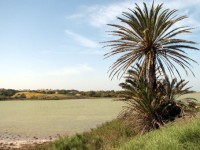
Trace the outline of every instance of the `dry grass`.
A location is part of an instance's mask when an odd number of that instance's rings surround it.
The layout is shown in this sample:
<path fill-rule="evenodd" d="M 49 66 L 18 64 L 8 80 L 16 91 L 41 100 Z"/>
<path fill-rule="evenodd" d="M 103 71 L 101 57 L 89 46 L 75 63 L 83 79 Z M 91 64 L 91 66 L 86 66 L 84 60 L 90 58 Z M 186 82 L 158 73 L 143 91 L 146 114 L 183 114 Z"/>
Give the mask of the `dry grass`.
<path fill-rule="evenodd" d="M 76 97 L 72 95 L 58 94 L 47 94 L 32 92 L 19 92 L 17 93 L 12 97 L 15 98 L 19 96 L 19 95 L 23 95 L 23 94 L 25 95 L 27 99 L 66 99 Z"/>

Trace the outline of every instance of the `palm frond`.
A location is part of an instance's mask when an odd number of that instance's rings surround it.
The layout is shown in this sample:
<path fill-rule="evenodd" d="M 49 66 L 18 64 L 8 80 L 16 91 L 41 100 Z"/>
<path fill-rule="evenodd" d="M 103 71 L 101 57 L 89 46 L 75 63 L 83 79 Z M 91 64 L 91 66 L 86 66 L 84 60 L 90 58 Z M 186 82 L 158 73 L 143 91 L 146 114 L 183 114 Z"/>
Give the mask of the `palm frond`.
<path fill-rule="evenodd" d="M 175 38 L 178 36 L 186 33 L 190 33 L 194 29 L 187 26 L 176 27 L 177 23 L 187 18 L 187 16 L 176 16 L 177 10 L 163 9 L 161 4 L 154 7 L 154 2 L 149 10 L 147 6 L 144 2 L 143 10 L 136 4 L 135 9 L 129 9 L 130 12 L 123 12 L 121 17 L 116 18 L 124 25 L 108 24 L 116 29 L 116 30 L 111 31 L 112 35 L 116 37 L 116 39 L 105 42 L 107 46 L 111 48 L 111 51 L 105 54 L 106 58 L 110 57 L 114 55 L 119 55 L 120 57 L 111 65 L 109 70 L 111 79 L 115 76 L 121 78 L 126 71 L 132 66 L 138 63 L 142 66 L 142 64 L 147 66 L 145 72 L 146 70 L 146 78 L 152 78 L 148 80 L 150 81 L 155 79 L 155 75 L 152 77 L 148 77 L 148 74 L 153 71 L 157 67 L 162 67 L 162 70 L 168 70 L 173 77 L 175 72 L 179 73 L 179 72 L 175 64 L 179 65 L 186 73 L 190 72 L 193 73 L 189 64 L 195 61 L 187 56 L 186 50 L 200 50 L 193 45 L 197 44 L 196 42 L 183 39 Z"/>

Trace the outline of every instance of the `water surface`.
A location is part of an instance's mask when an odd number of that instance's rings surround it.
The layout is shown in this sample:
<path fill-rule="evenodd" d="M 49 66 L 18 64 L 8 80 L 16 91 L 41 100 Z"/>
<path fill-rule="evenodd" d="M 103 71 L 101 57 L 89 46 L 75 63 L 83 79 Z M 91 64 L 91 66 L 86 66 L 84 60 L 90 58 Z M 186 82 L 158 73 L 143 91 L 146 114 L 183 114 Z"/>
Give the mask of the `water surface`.
<path fill-rule="evenodd" d="M 110 99 L 84 99 L 80 100 L 60 100 L 36 101 L 32 100 L 16 101 L 1 101 L 0 104 L 0 140 L 5 139 L 31 139 L 35 138 L 44 139 L 54 137 L 58 135 L 71 135 L 75 133 L 80 132 L 86 131 L 97 126 L 104 122 L 109 121 L 117 117 L 118 114 L 121 110 L 124 103 Z"/>

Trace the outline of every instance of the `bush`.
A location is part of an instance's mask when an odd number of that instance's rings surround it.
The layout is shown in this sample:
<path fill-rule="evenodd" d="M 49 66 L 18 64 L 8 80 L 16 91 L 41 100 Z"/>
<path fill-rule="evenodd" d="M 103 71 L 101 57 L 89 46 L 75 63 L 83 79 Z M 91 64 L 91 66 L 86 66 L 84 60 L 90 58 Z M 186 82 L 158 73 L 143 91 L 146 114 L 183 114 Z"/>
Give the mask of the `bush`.
<path fill-rule="evenodd" d="M 74 136 L 75 137 L 64 139 L 63 138 L 59 139 L 56 143 L 55 141 L 55 149 L 64 150 L 70 150 L 74 149 L 79 150 L 88 150 L 88 146 L 87 146 L 85 137 L 81 136 L 83 135 L 78 134 Z"/>

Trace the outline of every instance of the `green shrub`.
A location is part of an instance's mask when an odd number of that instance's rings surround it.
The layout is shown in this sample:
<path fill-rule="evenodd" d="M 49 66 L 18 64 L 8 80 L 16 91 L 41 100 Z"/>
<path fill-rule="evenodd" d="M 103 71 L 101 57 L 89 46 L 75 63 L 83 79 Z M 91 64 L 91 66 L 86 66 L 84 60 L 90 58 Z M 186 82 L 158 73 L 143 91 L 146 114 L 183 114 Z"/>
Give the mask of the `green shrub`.
<path fill-rule="evenodd" d="M 62 150 L 74 150 L 72 149 L 77 150 L 88 150 L 88 147 L 87 146 L 85 137 L 81 136 L 83 135 L 78 134 L 76 135 L 71 138 L 62 138 L 55 142 L 54 147 L 55 149 Z"/>

